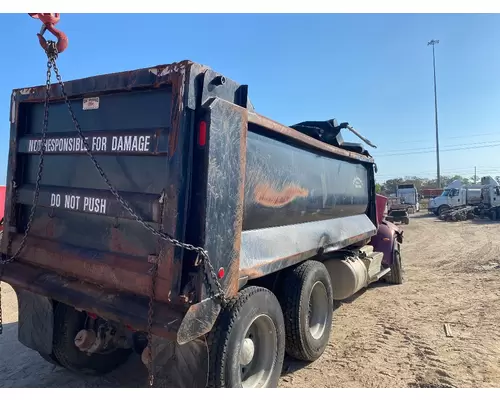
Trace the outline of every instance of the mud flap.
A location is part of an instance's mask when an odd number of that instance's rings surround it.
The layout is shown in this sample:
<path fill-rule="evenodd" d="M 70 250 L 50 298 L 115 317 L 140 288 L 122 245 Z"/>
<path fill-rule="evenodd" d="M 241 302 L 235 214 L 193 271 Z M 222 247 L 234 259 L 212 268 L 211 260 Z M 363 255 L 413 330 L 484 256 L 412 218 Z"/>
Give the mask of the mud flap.
<path fill-rule="evenodd" d="M 18 300 L 18 340 L 24 345 L 29 348 L 44 354 L 48 355 L 52 353 L 53 330 L 53 321 L 54 321 L 52 301 L 47 297 L 38 295 L 28 291 L 14 288 L 16 292 Z"/>
<path fill-rule="evenodd" d="M 212 299 L 207 299 L 199 303 L 191 305 L 182 321 L 177 334 L 177 343 L 181 345 L 185 344 L 210 332 L 221 310 L 221 305 Z"/>
<path fill-rule="evenodd" d="M 174 341 L 172 341 L 153 335 L 152 350 L 154 358 L 153 368 L 155 379 L 154 387 L 183 388 L 203 388 L 207 387 L 208 379 L 208 370 L 209 356 L 208 345 L 204 337 L 191 341 L 186 344 L 180 345 Z"/>

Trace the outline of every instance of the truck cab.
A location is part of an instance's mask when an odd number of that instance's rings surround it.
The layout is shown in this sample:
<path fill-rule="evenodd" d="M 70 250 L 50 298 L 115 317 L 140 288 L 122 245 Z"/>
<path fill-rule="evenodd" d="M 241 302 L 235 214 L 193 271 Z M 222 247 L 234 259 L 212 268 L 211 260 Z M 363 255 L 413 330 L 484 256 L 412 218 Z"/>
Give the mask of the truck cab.
<path fill-rule="evenodd" d="M 415 212 L 420 212 L 419 195 L 416 186 L 413 184 L 402 184 L 397 186 L 396 197 L 400 198 L 404 204 L 411 205 L 410 209 L 410 213 Z"/>
<path fill-rule="evenodd" d="M 453 208 L 469 205 L 478 205 L 481 201 L 481 187 L 474 187 L 460 186 L 458 187 L 446 187 L 441 195 L 430 200 L 428 210 L 436 215 L 439 215 L 443 212 Z"/>

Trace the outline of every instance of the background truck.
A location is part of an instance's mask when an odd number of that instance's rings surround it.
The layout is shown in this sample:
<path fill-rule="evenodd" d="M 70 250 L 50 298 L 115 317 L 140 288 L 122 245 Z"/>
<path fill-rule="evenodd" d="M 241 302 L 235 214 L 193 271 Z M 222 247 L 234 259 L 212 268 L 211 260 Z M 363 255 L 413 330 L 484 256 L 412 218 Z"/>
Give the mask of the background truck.
<path fill-rule="evenodd" d="M 169 376 L 194 377 L 196 369 L 208 369 L 194 385 L 222 387 L 276 387 L 285 354 L 310 362 L 320 357 L 329 341 L 334 305 L 381 278 L 394 285 L 404 282 L 401 261 L 402 230 L 377 214 L 373 157 L 360 145 L 342 142 L 338 124 L 308 120 L 307 125 L 328 131 L 324 141 L 313 138 L 298 124 L 294 130 L 256 113 L 248 98 L 248 87 L 190 60 L 167 65 L 82 79 L 51 87 L 50 114 L 44 109 L 45 86 L 13 90 L 10 119 L 10 140 L 3 240 L 1 246 L 3 263 L 1 279 L 14 287 L 19 301 L 18 340 L 48 361 L 74 371 L 89 374 L 105 374 L 125 362 L 132 350 L 140 354 L 149 371 L 149 385 L 157 385 Z"/>
<path fill-rule="evenodd" d="M 477 214 L 482 218 L 487 217 L 493 220 L 500 220 L 500 185 L 492 176 L 488 176 L 481 179 L 482 189 L 481 193 L 482 199 L 481 205 L 478 207 Z"/>
<path fill-rule="evenodd" d="M 478 206 L 481 202 L 481 185 L 469 185 L 465 186 L 458 180 L 453 182 L 444 189 L 441 195 L 430 200 L 428 207 L 428 211 L 436 215 L 440 215 L 444 212 L 457 207 L 470 206 Z"/>
<path fill-rule="evenodd" d="M 408 213 L 412 214 L 420 211 L 419 195 L 416 186 L 411 183 L 406 184 L 401 184 L 397 186 L 396 197 L 402 199 L 401 204 L 407 205 L 407 209 Z"/>

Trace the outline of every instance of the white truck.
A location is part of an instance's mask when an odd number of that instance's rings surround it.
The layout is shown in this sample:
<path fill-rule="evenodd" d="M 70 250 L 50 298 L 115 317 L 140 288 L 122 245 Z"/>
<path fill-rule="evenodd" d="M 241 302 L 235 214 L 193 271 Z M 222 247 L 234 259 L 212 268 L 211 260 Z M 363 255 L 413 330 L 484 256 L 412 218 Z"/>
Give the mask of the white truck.
<path fill-rule="evenodd" d="M 480 217 L 483 218 L 486 216 L 493 220 L 500 220 L 500 185 L 492 176 L 488 176 L 481 179 L 482 189 L 481 193 L 482 197 L 482 203 L 480 207 Z"/>
<path fill-rule="evenodd" d="M 416 186 L 410 183 L 408 184 L 401 184 L 397 186 L 396 197 L 402 200 L 402 204 L 409 205 L 408 209 L 408 213 L 412 214 L 412 213 L 420 211 L 419 196 Z"/>
<path fill-rule="evenodd" d="M 438 215 L 453 208 L 465 206 L 473 206 L 481 204 L 481 191 L 482 185 L 463 185 L 459 179 L 451 183 L 446 187 L 444 189 L 441 195 L 430 200 L 428 207 L 428 211 Z"/>

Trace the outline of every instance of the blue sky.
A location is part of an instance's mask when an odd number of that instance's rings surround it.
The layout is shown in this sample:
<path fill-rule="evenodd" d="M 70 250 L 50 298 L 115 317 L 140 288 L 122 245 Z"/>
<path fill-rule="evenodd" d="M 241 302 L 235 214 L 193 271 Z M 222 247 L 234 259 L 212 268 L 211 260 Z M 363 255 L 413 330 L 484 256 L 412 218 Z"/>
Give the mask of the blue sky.
<path fill-rule="evenodd" d="M 498 112 L 500 108 L 500 15 L 359 14 L 329 15 L 193 15 L 143 14 L 139 16 L 104 14 L 62 14 L 59 27 L 68 34 L 70 42 L 68 50 L 60 56 L 59 67 L 65 80 L 144 67 L 188 59 L 207 65 L 239 82 L 248 84 L 251 99 L 258 112 L 285 124 L 292 124 L 303 120 L 336 118 L 340 121 L 347 121 L 378 146 L 373 152 L 379 167 L 378 181 L 403 175 L 435 176 L 433 83 L 432 78 L 432 50 L 426 44 L 431 39 L 440 39 L 436 49 L 442 175 L 460 173 L 471 177 L 477 165 L 479 175 L 500 174 L 500 131 Z M 4 40 L 0 85 L 0 165 L 0 183 L 5 181 L 8 141 L 10 92 L 14 88 L 43 84 L 45 75 L 45 57 L 36 38 L 41 23 L 25 14 L 1 14 L 0 18 L 1 36 Z M 346 134 L 346 140 L 357 141 L 353 135 Z"/>

